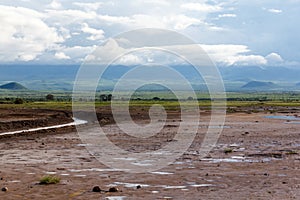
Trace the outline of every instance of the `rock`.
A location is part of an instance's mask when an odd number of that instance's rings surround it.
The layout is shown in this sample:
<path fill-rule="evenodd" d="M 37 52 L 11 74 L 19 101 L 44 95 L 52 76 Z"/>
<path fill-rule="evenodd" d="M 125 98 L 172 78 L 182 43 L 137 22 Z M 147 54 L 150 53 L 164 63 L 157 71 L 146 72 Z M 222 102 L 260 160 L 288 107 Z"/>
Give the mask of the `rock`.
<path fill-rule="evenodd" d="M 108 192 L 118 192 L 119 191 L 118 188 L 114 187 L 110 187 L 112 188 L 109 188 Z"/>
<path fill-rule="evenodd" d="M 138 186 L 137 184 L 136 189 L 141 189 L 142 188 L 139 184 Z"/>
<path fill-rule="evenodd" d="M 102 191 L 100 187 L 98 186 L 94 186 L 92 190 L 94 192 L 101 192 Z"/>
<path fill-rule="evenodd" d="M 8 191 L 8 188 L 7 187 L 4 187 L 0 190 L 4 192 Z"/>

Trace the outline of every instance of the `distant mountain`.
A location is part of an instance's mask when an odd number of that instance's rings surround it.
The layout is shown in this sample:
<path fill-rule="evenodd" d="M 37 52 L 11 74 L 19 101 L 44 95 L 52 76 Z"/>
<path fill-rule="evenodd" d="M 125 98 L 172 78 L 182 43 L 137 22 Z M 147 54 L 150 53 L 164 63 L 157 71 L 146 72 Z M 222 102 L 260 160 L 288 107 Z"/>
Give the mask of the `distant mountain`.
<path fill-rule="evenodd" d="M 256 89 L 267 88 L 265 89 L 269 88 L 273 88 L 278 87 L 277 85 L 272 82 L 268 82 L 256 81 L 253 81 L 249 82 L 246 84 L 242 86 L 242 88 L 247 89 Z"/>
<path fill-rule="evenodd" d="M 0 89 L 13 90 L 27 90 L 27 88 L 20 84 L 16 82 L 9 82 L 11 83 L 4 84 L 0 86 Z"/>
<path fill-rule="evenodd" d="M 300 87 L 300 82 L 295 85 L 298 87 Z"/>

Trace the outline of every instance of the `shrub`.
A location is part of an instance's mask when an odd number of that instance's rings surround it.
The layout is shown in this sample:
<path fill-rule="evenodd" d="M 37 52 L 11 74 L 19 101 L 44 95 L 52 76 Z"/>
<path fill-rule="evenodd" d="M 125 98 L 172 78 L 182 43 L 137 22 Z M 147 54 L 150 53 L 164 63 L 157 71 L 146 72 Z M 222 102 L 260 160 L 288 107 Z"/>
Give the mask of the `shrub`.
<path fill-rule="evenodd" d="M 54 99 L 54 95 L 53 94 L 49 94 L 47 95 L 46 96 L 46 100 L 53 101 Z"/>
<path fill-rule="evenodd" d="M 23 104 L 24 102 L 25 101 L 21 98 L 17 98 L 14 100 L 14 104 Z"/>
<path fill-rule="evenodd" d="M 48 176 L 43 176 L 40 180 L 39 184 L 47 185 L 50 184 L 56 184 L 60 182 L 60 178 L 59 177 L 47 175 Z"/>

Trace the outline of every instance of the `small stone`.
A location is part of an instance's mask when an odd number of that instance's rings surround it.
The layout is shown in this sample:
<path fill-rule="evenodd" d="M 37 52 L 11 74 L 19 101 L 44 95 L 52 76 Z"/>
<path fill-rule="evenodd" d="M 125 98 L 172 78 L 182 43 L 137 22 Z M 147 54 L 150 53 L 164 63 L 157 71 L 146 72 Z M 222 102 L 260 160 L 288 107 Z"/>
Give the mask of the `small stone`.
<path fill-rule="evenodd" d="M 287 182 L 283 181 L 282 184 L 287 184 Z"/>
<path fill-rule="evenodd" d="M 4 187 L 0 190 L 4 192 L 8 191 L 8 188 L 7 187 Z"/>
<path fill-rule="evenodd" d="M 269 174 L 268 173 L 264 173 L 264 176 L 269 176 Z"/>
<path fill-rule="evenodd" d="M 109 191 L 107 192 L 118 192 L 119 191 L 118 188 L 114 187 L 109 188 Z"/>
<path fill-rule="evenodd" d="M 142 188 L 139 184 L 138 186 L 137 184 L 136 189 L 141 189 Z"/>
<path fill-rule="evenodd" d="M 94 186 L 92 190 L 94 192 L 101 192 L 101 188 L 98 186 Z"/>

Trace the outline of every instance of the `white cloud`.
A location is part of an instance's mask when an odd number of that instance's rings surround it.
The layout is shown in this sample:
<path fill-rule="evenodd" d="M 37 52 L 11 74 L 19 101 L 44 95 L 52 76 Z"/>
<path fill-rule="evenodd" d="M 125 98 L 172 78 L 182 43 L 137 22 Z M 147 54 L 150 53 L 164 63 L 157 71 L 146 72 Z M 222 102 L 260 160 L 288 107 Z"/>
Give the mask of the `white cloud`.
<path fill-rule="evenodd" d="M 62 8 L 62 4 L 57 0 L 53 0 L 47 7 L 54 9 L 61 9 Z"/>
<path fill-rule="evenodd" d="M 134 65 L 143 63 L 143 60 L 136 55 L 130 54 L 123 56 L 118 60 L 118 64 L 127 65 Z"/>
<path fill-rule="evenodd" d="M 207 13 L 217 12 L 222 10 L 222 7 L 219 5 L 211 5 L 204 3 L 184 3 L 186 4 L 182 4 L 181 7 L 182 8 L 193 11 L 197 11 Z"/>
<path fill-rule="evenodd" d="M 55 54 L 55 58 L 60 59 L 58 60 L 65 59 L 70 59 L 70 57 L 64 54 L 66 53 L 63 52 L 56 52 Z"/>
<path fill-rule="evenodd" d="M 234 18 L 238 16 L 235 14 L 219 14 L 218 17 L 221 18 Z"/>
<path fill-rule="evenodd" d="M 89 27 L 90 26 L 86 23 L 84 23 L 82 28 L 81 30 L 85 33 L 87 33 L 91 35 L 86 39 L 94 41 L 96 40 L 100 40 L 104 39 L 104 31 L 100 29 L 98 29 L 100 30 L 96 29 Z"/>
<path fill-rule="evenodd" d="M 268 62 L 268 64 L 273 65 L 279 64 L 284 62 L 284 61 L 280 55 L 276 53 L 271 53 L 265 57 Z"/>
<path fill-rule="evenodd" d="M 43 14 L 31 9 L 19 7 L 1 6 L 0 4 L 0 23 L 1 25 L 0 30 L 1 34 L 0 41 L 0 60 L 5 62 L 16 61 L 14 60 L 27 61 L 34 60 L 37 56 L 41 54 L 46 50 L 50 48 L 57 43 L 64 42 L 63 37 L 59 36 L 55 28 L 51 28 L 43 21 L 44 15 Z"/>
<path fill-rule="evenodd" d="M 268 12 L 274 13 L 278 14 L 284 12 L 282 10 L 278 9 L 268 9 Z"/>
<path fill-rule="evenodd" d="M 103 4 L 102 2 L 89 3 L 75 2 L 72 4 L 82 8 L 86 11 L 95 11 L 99 9 Z"/>
<path fill-rule="evenodd" d="M 46 14 L 45 12 L 47 22 L 51 24 L 56 24 L 61 26 L 65 26 L 71 24 L 79 24 L 86 20 L 93 20 L 97 19 L 97 15 L 96 12 L 86 12 L 79 10 L 69 10 L 71 9 L 65 10 L 54 10 L 50 9 L 52 10 L 46 10 Z"/>
<path fill-rule="evenodd" d="M 87 47 L 81 46 L 75 46 L 71 47 L 61 47 L 60 46 L 59 51 L 64 53 L 65 55 L 69 57 L 76 62 L 82 62 L 85 57 L 90 54 L 95 50 L 96 46 L 85 46 Z"/>

